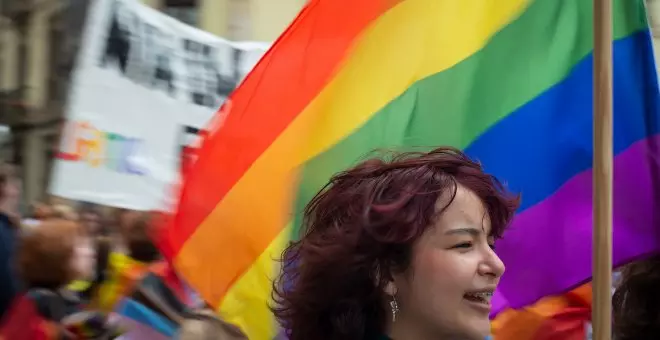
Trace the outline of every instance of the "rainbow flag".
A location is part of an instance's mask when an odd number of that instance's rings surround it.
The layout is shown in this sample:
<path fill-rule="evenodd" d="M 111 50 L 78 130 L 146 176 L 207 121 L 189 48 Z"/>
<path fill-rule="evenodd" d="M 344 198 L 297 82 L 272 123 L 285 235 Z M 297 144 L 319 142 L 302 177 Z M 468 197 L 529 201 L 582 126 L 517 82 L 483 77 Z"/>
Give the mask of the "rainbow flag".
<path fill-rule="evenodd" d="M 170 339 L 175 338 L 179 325 L 141 303 L 132 299 L 126 298 L 119 305 L 116 311 L 119 322 L 127 331 L 126 338 L 131 338 L 139 339 L 145 332 L 154 335 L 155 339 Z M 147 339 L 145 336 L 141 339 Z M 148 339 L 152 339 L 150 336 Z"/>
<path fill-rule="evenodd" d="M 159 319 L 159 316 L 154 315 L 152 311 L 139 304 L 132 304 L 135 302 L 130 302 L 131 305 L 126 304 L 124 308 L 131 308 L 131 311 L 122 311 L 128 313 L 132 313 L 128 316 L 121 315 L 117 317 L 116 322 L 128 332 L 116 339 L 119 340 L 142 340 L 146 339 L 153 340 L 160 340 L 175 339 L 178 330 L 170 325 L 165 324 L 163 319 Z M 137 312 L 137 315 L 132 314 Z"/>
<path fill-rule="evenodd" d="M 220 110 L 181 189 L 179 206 L 162 244 L 179 272 L 227 321 L 240 325 L 251 339 L 270 339 L 278 329 L 268 309 L 272 278 L 279 270 L 273 259 L 279 257 L 287 241 L 298 236 L 301 209 L 331 176 L 353 165 L 374 149 L 387 148 L 402 150 L 451 145 L 463 149 L 514 190 L 521 192 L 524 200 L 517 219 L 497 248 L 508 268 L 495 298 L 496 309 L 527 306 L 540 298 L 570 290 L 591 277 L 592 55 L 592 0 L 311 0 Z M 642 0 L 614 0 L 614 121 L 615 178 L 614 259 L 617 264 L 660 248 L 660 213 L 655 213 L 657 181 L 653 177 L 658 168 L 656 142 L 660 141 L 658 88 L 646 14 Z"/>

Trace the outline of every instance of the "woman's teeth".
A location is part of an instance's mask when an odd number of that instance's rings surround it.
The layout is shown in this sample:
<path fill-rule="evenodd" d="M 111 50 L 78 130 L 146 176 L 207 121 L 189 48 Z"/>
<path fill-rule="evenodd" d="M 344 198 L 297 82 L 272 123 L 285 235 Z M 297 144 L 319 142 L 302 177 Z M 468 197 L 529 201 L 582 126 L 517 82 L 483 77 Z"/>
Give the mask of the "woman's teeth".
<path fill-rule="evenodd" d="M 492 297 L 493 293 L 491 292 L 475 292 L 477 293 L 472 293 L 464 294 L 466 295 L 464 296 L 470 300 L 481 302 L 489 302 Z"/>

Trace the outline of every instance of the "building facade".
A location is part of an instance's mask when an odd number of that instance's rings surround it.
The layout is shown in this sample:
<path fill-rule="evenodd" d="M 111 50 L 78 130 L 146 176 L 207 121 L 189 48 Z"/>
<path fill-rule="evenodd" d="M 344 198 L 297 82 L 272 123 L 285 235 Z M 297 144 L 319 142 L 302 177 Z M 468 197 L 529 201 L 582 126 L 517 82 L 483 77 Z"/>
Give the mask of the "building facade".
<path fill-rule="evenodd" d="M 0 159 L 19 164 L 23 178 L 26 203 L 45 198 L 53 155 L 58 145 L 59 133 L 63 117 L 63 106 L 66 99 L 69 79 L 83 28 L 87 8 L 92 0 L 0 0 L 0 126 L 9 127 L 10 134 L 0 128 Z M 304 0 L 141 0 L 146 4 L 191 25 L 231 40 L 273 41 L 287 26 L 304 4 Z"/>
<path fill-rule="evenodd" d="M 146 4 L 175 17 L 184 22 L 207 31 L 215 35 L 235 40 L 273 41 L 287 26 L 303 6 L 306 0 L 173 0 L 141 0 Z"/>
<path fill-rule="evenodd" d="M 20 166 L 24 181 L 25 201 L 30 202 L 44 198 L 48 182 L 52 157 L 56 149 L 63 115 L 63 105 L 66 98 L 69 78 L 88 6 L 92 0 L 0 0 L 0 128 L 0 160 L 13 162 Z M 291 21 L 307 0 L 141 0 L 146 4 L 191 25 L 232 40 L 273 41 Z M 656 53 L 660 44 L 660 0 L 647 0 Z M 10 127 L 9 135 L 4 127 Z"/>

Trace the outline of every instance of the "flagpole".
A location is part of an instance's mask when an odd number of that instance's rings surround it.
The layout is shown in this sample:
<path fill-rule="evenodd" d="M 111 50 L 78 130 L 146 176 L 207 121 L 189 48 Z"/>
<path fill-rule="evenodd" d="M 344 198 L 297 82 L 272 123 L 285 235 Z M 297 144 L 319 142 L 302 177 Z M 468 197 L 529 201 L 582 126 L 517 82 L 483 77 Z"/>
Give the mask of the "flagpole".
<path fill-rule="evenodd" d="M 593 120 L 594 138 L 593 171 L 593 301 L 592 315 L 593 335 L 593 340 L 611 340 L 611 314 L 612 256 L 612 213 L 613 149 L 613 107 L 612 42 L 612 0 L 593 0 L 594 16 L 593 26 L 594 34 L 593 96 L 594 104 Z"/>

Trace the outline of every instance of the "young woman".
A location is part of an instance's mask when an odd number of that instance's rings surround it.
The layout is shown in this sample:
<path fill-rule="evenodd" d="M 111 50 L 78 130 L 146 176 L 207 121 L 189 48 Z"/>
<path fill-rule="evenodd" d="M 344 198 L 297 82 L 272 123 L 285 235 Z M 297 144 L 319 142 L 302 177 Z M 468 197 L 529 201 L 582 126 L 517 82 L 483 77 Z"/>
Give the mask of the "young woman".
<path fill-rule="evenodd" d="M 396 155 L 390 160 L 372 159 L 335 177 L 306 207 L 303 238 L 288 247 L 283 255 L 283 273 L 274 285 L 275 313 L 291 340 L 365 340 L 378 339 L 411 340 L 466 339 L 483 340 L 489 335 L 491 298 L 505 267 L 493 250 L 495 240 L 500 237 L 511 220 L 518 205 L 518 197 L 508 193 L 496 179 L 484 172 L 480 165 L 453 148 L 440 148 L 427 153 L 408 153 Z"/>

